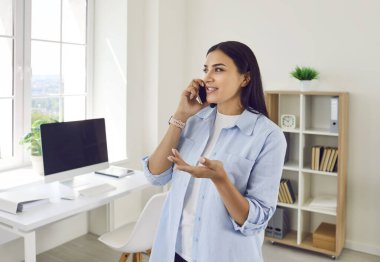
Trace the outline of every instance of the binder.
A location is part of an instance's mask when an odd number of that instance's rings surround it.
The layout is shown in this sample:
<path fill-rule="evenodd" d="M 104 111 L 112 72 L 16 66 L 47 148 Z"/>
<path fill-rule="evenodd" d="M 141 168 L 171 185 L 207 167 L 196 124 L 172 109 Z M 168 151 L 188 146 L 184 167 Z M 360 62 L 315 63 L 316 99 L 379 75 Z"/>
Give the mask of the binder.
<path fill-rule="evenodd" d="M 24 211 L 35 206 L 49 202 L 50 195 L 49 191 L 36 187 L 35 189 L 21 189 L 13 191 L 7 191 L 0 193 L 0 211 L 4 211 L 9 213 L 16 214 Z"/>
<path fill-rule="evenodd" d="M 331 97 L 330 102 L 331 106 L 331 110 L 330 127 L 330 132 L 338 133 L 338 108 L 339 102 L 338 97 Z"/>

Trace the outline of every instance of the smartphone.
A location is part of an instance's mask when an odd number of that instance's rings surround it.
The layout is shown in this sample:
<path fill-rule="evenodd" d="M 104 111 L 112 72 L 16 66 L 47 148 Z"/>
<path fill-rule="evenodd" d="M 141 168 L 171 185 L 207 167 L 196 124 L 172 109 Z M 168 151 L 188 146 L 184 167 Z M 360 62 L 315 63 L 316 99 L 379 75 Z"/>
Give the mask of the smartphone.
<path fill-rule="evenodd" d="M 201 103 L 202 104 L 206 102 L 206 91 L 205 87 L 201 86 L 199 86 L 198 95 L 199 100 L 197 101 L 199 102 L 200 99 Z"/>

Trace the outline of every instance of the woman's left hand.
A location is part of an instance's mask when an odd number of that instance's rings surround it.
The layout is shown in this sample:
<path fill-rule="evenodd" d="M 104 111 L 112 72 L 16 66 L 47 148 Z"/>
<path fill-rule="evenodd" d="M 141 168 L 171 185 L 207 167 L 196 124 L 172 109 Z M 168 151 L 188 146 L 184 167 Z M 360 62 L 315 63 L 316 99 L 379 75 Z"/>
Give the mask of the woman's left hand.
<path fill-rule="evenodd" d="M 209 178 L 215 182 L 220 181 L 228 177 L 224 169 L 222 161 L 216 160 L 212 160 L 202 157 L 198 160 L 201 165 L 197 166 L 192 166 L 186 163 L 181 157 L 177 149 L 172 149 L 173 156 L 168 156 L 168 160 L 176 164 L 176 169 L 187 172 L 191 175 L 196 178 Z"/>

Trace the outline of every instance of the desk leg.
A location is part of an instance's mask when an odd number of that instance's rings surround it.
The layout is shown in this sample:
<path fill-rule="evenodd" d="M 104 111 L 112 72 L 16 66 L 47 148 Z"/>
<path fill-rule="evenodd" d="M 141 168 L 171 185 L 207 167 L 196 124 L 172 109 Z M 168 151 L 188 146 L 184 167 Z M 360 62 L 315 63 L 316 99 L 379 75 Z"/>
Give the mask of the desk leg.
<path fill-rule="evenodd" d="M 24 236 L 24 250 L 25 262 L 36 262 L 36 242 L 35 231 L 31 231 L 33 232 L 24 233 L 23 238 Z"/>
<path fill-rule="evenodd" d="M 107 204 L 107 215 L 106 213 L 107 219 L 107 232 L 114 230 L 114 213 L 115 209 L 114 204 L 114 200 L 113 200 Z"/>

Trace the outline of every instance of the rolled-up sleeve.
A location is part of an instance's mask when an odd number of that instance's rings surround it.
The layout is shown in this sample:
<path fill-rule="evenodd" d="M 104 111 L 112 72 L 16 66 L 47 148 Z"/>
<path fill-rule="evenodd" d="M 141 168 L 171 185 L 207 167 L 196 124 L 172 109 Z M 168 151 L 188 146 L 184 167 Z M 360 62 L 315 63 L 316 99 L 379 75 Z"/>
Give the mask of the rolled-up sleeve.
<path fill-rule="evenodd" d="M 172 176 L 173 170 L 172 166 L 160 174 L 158 175 L 153 175 L 150 171 L 148 167 L 148 163 L 149 157 L 147 156 L 142 159 L 144 174 L 150 183 L 154 185 L 161 186 L 166 184 L 171 180 Z"/>
<path fill-rule="evenodd" d="M 249 203 L 249 211 L 247 219 L 241 226 L 236 223 L 230 215 L 235 230 L 238 231 L 247 236 L 255 234 L 265 229 L 267 223 L 272 216 L 276 208 L 279 187 L 286 150 L 286 140 L 284 134 L 280 129 L 276 129 L 269 134 L 259 155 L 252 169 L 246 191 L 245 196 Z"/>

